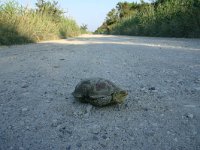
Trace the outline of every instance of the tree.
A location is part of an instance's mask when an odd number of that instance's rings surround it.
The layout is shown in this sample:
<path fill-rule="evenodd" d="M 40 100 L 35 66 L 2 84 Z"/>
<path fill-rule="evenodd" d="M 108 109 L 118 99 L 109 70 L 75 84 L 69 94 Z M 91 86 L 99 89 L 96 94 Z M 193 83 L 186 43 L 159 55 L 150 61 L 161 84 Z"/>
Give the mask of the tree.
<path fill-rule="evenodd" d="M 37 12 L 42 14 L 42 15 L 46 14 L 45 15 L 53 16 L 52 17 L 54 21 L 58 21 L 63 17 L 64 13 L 64 11 L 57 6 L 58 4 L 58 2 L 54 1 L 53 2 L 42 0 L 37 0 L 36 6 L 37 8 L 36 10 Z"/>
<path fill-rule="evenodd" d="M 80 28 L 82 29 L 80 30 L 87 31 L 88 28 L 86 24 L 83 24 Z"/>
<path fill-rule="evenodd" d="M 108 13 L 106 19 L 106 24 L 109 25 L 116 23 L 118 19 L 117 12 L 115 9 L 113 9 L 109 12 Z"/>
<path fill-rule="evenodd" d="M 120 18 L 126 17 L 130 14 L 131 10 L 131 8 L 132 4 L 127 2 L 119 2 L 116 7 L 118 11 L 118 14 Z"/>

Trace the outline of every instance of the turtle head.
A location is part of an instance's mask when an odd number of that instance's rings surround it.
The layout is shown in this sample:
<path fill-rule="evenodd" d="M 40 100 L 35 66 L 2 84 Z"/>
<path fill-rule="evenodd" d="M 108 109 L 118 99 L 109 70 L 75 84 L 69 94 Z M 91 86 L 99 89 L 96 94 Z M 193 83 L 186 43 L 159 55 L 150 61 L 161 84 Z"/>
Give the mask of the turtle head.
<path fill-rule="evenodd" d="M 128 94 L 128 92 L 124 90 L 119 90 L 121 91 L 117 91 L 112 94 L 112 100 L 117 103 L 122 103 L 124 101 Z"/>

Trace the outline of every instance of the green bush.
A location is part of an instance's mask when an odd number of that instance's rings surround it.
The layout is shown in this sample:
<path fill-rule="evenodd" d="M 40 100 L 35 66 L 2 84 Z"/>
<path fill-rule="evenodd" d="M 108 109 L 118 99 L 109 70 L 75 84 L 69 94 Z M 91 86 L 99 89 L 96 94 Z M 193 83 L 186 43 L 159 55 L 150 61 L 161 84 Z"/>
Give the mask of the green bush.
<path fill-rule="evenodd" d="M 127 17 L 121 18 L 115 23 L 109 26 L 105 26 L 105 24 L 98 28 L 96 32 L 101 31 L 106 31 L 103 33 L 126 35 L 136 35 L 155 36 L 178 37 L 200 37 L 200 0 L 167 0 L 165 1 L 158 1 L 155 3 L 144 3 L 136 5 L 134 12 L 135 12 L 131 17 Z M 109 29 L 109 33 L 108 30 L 106 30 Z"/>

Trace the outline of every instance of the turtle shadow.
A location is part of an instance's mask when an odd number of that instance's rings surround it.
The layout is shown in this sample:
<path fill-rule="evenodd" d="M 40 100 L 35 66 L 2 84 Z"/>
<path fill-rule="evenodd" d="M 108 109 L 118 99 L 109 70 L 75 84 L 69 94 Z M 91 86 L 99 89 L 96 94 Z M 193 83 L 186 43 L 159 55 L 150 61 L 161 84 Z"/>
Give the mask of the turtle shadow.
<path fill-rule="evenodd" d="M 128 105 L 127 102 L 125 102 L 121 104 L 109 104 L 102 106 L 94 105 L 89 102 L 84 101 L 77 98 L 73 97 L 73 102 L 72 102 L 75 108 L 76 107 L 80 107 L 82 106 L 84 110 L 84 106 L 86 110 L 88 107 L 92 107 L 92 109 L 90 110 L 95 111 L 120 111 L 126 109 Z"/>

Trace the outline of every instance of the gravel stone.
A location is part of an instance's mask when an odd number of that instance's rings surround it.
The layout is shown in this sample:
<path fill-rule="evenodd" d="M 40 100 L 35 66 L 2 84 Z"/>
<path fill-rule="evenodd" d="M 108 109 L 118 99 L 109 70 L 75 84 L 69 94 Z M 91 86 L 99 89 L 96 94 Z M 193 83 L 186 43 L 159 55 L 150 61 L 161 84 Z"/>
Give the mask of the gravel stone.
<path fill-rule="evenodd" d="M 28 108 L 23 108 L 21 109 L 23 113 L 24 112 L 28 111 Z"/>
<path fill-rule="evenodd" d="M 21 87 L 22 88 L 28 88 L 29 86 L 30 85 L 26 84 Z"/>

